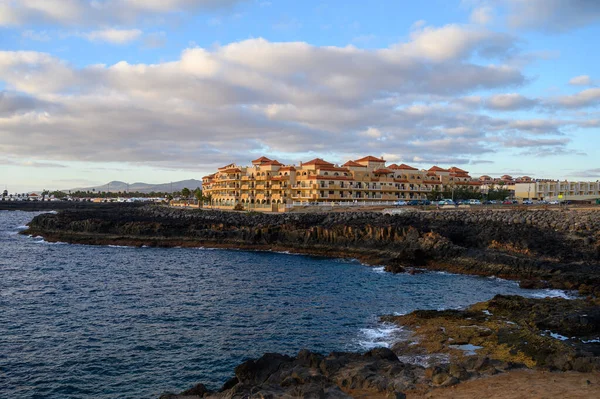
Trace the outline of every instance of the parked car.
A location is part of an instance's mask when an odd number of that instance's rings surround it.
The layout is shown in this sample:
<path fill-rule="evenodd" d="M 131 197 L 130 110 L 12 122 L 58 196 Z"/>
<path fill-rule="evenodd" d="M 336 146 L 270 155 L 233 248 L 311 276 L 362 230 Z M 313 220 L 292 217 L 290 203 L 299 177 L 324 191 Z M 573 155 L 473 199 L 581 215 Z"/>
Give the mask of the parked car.
<path fill-rule="evenodd" d="M 393 203 L 395 204 L 393 205 L 398 206 L 406 206 L 407 204 L 407 202 L 402 200 L 399 200 Z"/>
<path fill-rule="evenodd" d="M 419 205 L 431 205 L 431 201 L 427 200 L 420 200 L 419 203 Z"/>
<path fill-rule="evenodd" d="M 482 205 L 481 201 L 477 199 L 472 199 L 468 201 L 469 205 Z"/>
<path fill-rule="evenodd" d="M 557 200 L 551 200 L 553 201 L 549 201 L 548 204 L 553 205 L 558 205 L 561 203 Z"/>
<path fill-rule="evenodd" d="M 513 201 L 511 200 L 505 200 L 501 203 L 504 205 L 512 205 L 513 203 Z"/>
<path fill-rule="evenodd" d="M 415 206 L 419 205 L 419 201 L 417 200 L 412 200 L 408 201 L 407 205 L 411 206 Z"/>
<path fill-rule="evenodd" d="M 523 205 L 532 205 L 535 203 L 531 200 L 523 200 Z"/>
<path fill-rule="evenodd" d="M 447 205 L 456 205 L 456 203 L 451 199 L 443 199 L 438 202 L 438 205 L 442 206 Z"/>

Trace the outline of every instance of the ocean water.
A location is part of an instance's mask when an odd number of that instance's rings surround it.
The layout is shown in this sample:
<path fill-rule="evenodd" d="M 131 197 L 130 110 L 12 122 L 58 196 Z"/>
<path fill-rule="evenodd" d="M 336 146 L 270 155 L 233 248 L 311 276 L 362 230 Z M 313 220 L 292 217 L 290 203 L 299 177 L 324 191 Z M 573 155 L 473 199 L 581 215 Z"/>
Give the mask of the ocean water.
<path fill-rule="evenodd" d="M 265 252 L 251 252 L 230 250 L 103 247 L 48 243 L 38 237 L 29 237 L 17 234 L 35 213 L 0 211 L 0 398 L 156 398 L 163 390 L 180 391 L 201 381 L 216 389 L 233 374 L 234 367 L 245 359 L 259 356 L 266 352 L 279 352 L 293 355 L 303 348 L 324 353 L 332 351 L 363 351 L 376 346 L 385 346 L 402 337 L 402 330 L 378 322 L 378 315 L 407 313 L 415 309 L 457 308 L 491 298 L 496 294 L 518 294 L 530 296 L 565 295 L 561 291 L 521 290 L 516 283 L 499 279 L 439 273 L 393 275 L 355 261 Z"/>

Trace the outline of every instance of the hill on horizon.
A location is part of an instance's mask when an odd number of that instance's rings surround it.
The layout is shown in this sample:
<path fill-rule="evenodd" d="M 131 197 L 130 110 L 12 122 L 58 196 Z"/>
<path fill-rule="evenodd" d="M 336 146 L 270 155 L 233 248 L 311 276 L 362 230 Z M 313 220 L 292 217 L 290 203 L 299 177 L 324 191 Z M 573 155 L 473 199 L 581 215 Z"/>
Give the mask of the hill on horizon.
<path fill-rule="evenodd" d="M 139 182 L 133 183 L 128 185 L 126 182 L 118 181 L 114 181 L 101 185 L 90 187 L 79 187 L 61 191 L 78 191 L 113 192 L 139 192 L 143 193 L 158 192 L 175 192 L 180 191 L 184 188 L 187 188 L 193 191 L 197 188 L 202 188 L 202 181 L 193 179 L 179 181 L 166 183 L 154 184 Z"/>

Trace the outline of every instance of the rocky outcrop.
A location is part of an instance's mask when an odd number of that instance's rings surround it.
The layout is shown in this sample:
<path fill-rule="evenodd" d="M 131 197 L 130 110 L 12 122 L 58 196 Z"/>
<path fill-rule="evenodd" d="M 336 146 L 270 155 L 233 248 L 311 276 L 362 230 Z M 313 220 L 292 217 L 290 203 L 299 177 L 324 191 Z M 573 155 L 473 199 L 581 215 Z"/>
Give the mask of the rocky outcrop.
<path fill-rule="evenodd" d="M 203 246 L 271 250 L 282 250 L 331 256 L 354 257 L 372 265 L 385 265 L 388 271 L 399 272 L 415 267 L 524 280 L 523 287 L 545 286 L 566 289 L 578 289 L 584 294 L 599 293 L 600 281 L 600 211 L 520 210 L 449 210 L 425 212 L 409 212 L 393 216 L 372 212 L 301 214 L 265 214 L 176 209 L 158 206 L 143 206 L 76 210 L 38 216 L 30 224 L 26 234 L 42 235 L 48 240 L 93 244 L 145 245 L 152 246 Z"/>
<path fill-rule="evenodd" d="M 384 321 L 396 323 L 414 331 L 413 339 L 397 343 L 393 348 L 398 353 L 434 354 L 444 353 L 449 355 L 452 362 L 460 362 L 469 352 L 489 358 L 493 361 L 533 368 L 540 368 L 563 371 L 573 370 L 583 372 L 600 371 L 600 299 L 578 299 L 548 298 L 540 299 L 498 295 L 491 300 L 476 304 L 464 310 L 419 310 L 403 316 L 383 316 Z"/>
<path fill-rule="evenodd" d="M 282 397 L 333 398 L 368 397 L 404 398 L 406 393 L 426 392 L 432 389 L 452 386 L 471 379 L 490 376 L 524 368 L 559 371 L 600 372 L 600 308 L 597 300 L 589 299 L 568 300 L 560 298 L 537 299 L 499 295 L 489 301 L 476 304 L 464 310 L 418 310 L 404 316 L 386 316 L 381 319 L 412 329 L 414 337 L 397 343 L 391 348 L 377 348 L 363 354 L 334 352 L 326 356 L 304 350 L 294 357 L 277 354 L 266 354 L 260 358 L 249 360 L 236 367 L 234 376 L 217 391 L 211 391 L 201 384 L 179 394 L 165 393 L 160 399 L 225 398 L 278 398 Z M 439 354 L 446 356 L 431 356 L 427 367 L 400 360 Z"/>
<path fill-rule="evenodd" d="M 287 397 L 312 398 L 340 398 L 367 397 L 374 394 L 378 397 L 397 398 L 405 398 L 405 392 L 437 386 L 449 386 L 479 375 L 480 365 L 485 364 L 488 368 L 493 367 L 487 360 L 473 361 L 469 369 L 462 366 L 439 366 L 427 368 L 399 361 L 395 353 L 386 348 L 378 348 L 362 354 L 334 352 L 326 356 L 303 350 L 294 358 L 277 354 L 266 354 L 255 360 L 249 360 L 236 367 L 234 377 L 225 383 L 220 390 L 212 392 L 201 384 L 179 394 L 167 393 L 161 395 L 161 399 L 223 398 L 283 398 Z"/>

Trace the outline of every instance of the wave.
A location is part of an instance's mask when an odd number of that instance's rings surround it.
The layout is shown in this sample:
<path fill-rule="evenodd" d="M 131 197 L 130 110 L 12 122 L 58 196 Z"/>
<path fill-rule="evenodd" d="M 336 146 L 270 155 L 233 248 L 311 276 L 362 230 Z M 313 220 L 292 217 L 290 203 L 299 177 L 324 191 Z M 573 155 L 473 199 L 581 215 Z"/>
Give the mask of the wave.
<path fill-rule="evenodd" d="M 115 248 L 126 248 L 133 249 L 131 248 L 135 249 L 137 247 L 133 246 L 129 246 L 117 245 L 108 245 L 108 247 Z"/>
<path fill-rule="evenodd" d="M 530 297 L 539 298 L 544 298 L 548 297 L 555 298 L 574 299 L 578 296 L 563 290 L 555 289 L 544 289 L 537 292 L 531 293 Z"/>
<path fill-rule="evenodd" d="M 69 243 L 57 241 L 58 242 L 50 242 L 46 241 L 42 238 L 41 240 L 35 241 L 34 242 L 38 244 L 51 245 L 69 245 Z"/>
<path fill-rule="evenodd" d="M 406 334 L 402 328 L 394 324 L 386 323 L 380 323 L 377 327 L 360 329 L 358 344 L 361 348 L 368 350 L 378 347 L 384 347 L 388 348 L 403 338 L 403 333 Z"/>
<path fill-rule="evenodd" d="M 569 340 L 569 337 L 564 336 L 560 334 L 547 330 L 546 330 L 541 334 L 544 335 L 549 336 L 555 339 L 562 341 Z"/>
<path fill-rule="evenodd" d="M 385 267 L 381 266 L 382 267 L 372 267 L 372 270 L 377 273 L 385 273 Z"/>
<path fill-rule="evenodd" d="M 595 339 L 585 340 L 581 340 L 581 342 L 585 344 L 590 343 L 600 343 L 600 338 L 593 338 Z"/>

